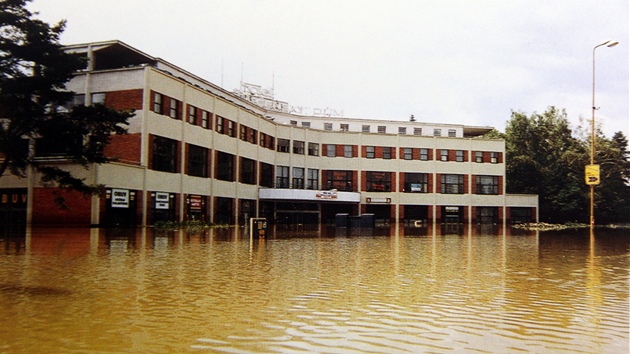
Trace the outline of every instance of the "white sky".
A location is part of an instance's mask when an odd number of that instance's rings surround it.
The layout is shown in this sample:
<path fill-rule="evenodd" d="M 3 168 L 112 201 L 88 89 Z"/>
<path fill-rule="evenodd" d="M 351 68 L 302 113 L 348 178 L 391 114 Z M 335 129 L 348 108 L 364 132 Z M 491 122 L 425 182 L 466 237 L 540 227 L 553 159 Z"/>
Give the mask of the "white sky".
<path fill-rule="evenodd" d="M 566 109 L 573 128 L 578 126 L 580 118 L 591 118 L 593 46 L 611 38 L 621 43 L 613 48 L 601 47 L 596 50 L 596 94 L 597 118 L 607 137 L 620 130 L 629 138 L 629 0 L 512 0 L 508 1 L 422 0 L 415 1 L 267 0 L 33 0 L 28 9 L 41 13 L 38 17 L 51 24 L 65 18 L 68 22 L 61 43 L 71 44 L 118 39 L 151 55 L 159 57 L 229 90 L 238 88 L 241 80 L 269 88 L 274 85 L 276 98 L 292 105 L 343 110 L 344 117 L 407 121 L 412 113 L 420 121 L 492 126 L 503 132 L 513 110 L 530 114 L 543 112 L 551 105 Z"/>

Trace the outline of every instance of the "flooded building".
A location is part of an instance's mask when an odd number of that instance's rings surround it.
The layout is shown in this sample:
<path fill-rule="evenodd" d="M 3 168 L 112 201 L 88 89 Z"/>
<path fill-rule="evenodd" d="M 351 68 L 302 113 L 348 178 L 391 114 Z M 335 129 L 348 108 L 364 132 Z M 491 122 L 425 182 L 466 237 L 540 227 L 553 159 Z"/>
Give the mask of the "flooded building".
<path fill-rule="evenodd" d="M 50 157 L 50 164 L 59 164 L 90 183 L 106 185 L 104 195 L 88 197 L 72 193 L 63 194 L 69 209 L 59 209 L 54 202 L 59 192 L 40 185 L 37 176 L 3 178 L 1 218 L 13 218 L 35 224 L 120 225 L 150 225 L 162 220 L 201 220 L 214 223 L 241 224 L 251 217 L 264 217 L 279 223 L 333 223 L 338 214 L 353 216 L 371 214 L 377 222 L 424 222 L 491 223 L 536 221 L 538 217 L 538 198 L 534 195 L 506 195 L 504 140 L 482 138 L 492 127 L 406 121 L 345 118 L 336 110 L 315 110 L 311 112 L 275 99 L 271 90 L 244 83 L 237 90 L 229 91 L 159 58 L 153 57 L 120 41 L 110 41 L 68 46 L 65 50 L 83 54 L 90 60 L 87 69 L 77 73 L 66 87 L 76 93 L 74 104 L 102 104 L 119 109 L 135 108 L 136 114 L 130 121 L 128 134 L 114 136 L 106 154 L 116 158 L 115 162 L 93 166 L 88 170 L 67 164 L 61 156 Z"/>

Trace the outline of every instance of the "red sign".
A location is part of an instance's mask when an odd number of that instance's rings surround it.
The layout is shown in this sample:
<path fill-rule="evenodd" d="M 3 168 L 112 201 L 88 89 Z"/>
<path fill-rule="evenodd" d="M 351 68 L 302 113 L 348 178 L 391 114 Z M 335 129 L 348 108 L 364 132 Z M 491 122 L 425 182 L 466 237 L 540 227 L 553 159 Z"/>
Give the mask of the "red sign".
<path fill-rule="evenodd" d="M 193 210 L 201 210 L 202 208 L 202 197 L 197 195 L 194 195 L 190 196 L 190 209 Z"/>

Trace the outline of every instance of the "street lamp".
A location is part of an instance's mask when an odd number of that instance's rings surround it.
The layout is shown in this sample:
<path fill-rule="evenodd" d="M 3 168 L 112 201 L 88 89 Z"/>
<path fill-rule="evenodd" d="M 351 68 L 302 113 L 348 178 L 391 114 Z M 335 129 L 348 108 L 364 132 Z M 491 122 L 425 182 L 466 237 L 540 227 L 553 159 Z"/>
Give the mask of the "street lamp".
<path fill-rule="evenodd" d="M 600 46 L 613 47 L 620 43 L 613 40 L 608 40 L 597 45 L 593 49 L 593 54 L 592 73 L 593 77 L 592 82 L 592 110 L 591 133 L 590 165 L 586 166 L 585 173 L 586 183 L 590 185 L 590 228 L 592 233 L 595 221 L 594 220 L 594 186 L 600 183 L 599 170 L 599 165 L 595 165 L 594 161 L 595 145 L 595 113 L 596 109 L 595 102 L 595 50 Z"/>

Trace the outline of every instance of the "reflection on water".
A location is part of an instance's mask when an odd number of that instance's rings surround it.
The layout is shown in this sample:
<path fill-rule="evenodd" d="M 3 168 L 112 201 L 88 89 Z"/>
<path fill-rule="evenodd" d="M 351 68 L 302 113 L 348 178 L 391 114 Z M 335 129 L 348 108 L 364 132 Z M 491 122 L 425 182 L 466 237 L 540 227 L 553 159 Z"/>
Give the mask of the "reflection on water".
<path fill-rule="evenodd" d="M 627 230 L 598 231 L 593 238 L 583 231 L 540 233 L 518 231 L 497 227 L 481 228 L 465 225 L 430 225 L 418 228 L 398 226 L 362 230 L 319 227 L 312 229 L 301 226 L 270 230 L 269 238 L 250 241 L 245 229 L 231 228 L 214 229 L 199 233 L 145 229 L 32 229 L 17 235 L 0 237 L 0 352 L 333 352 L 337 353 L 480 352 L 505 353 L 509 352 L 628 353 L 630 237 Z"/>

